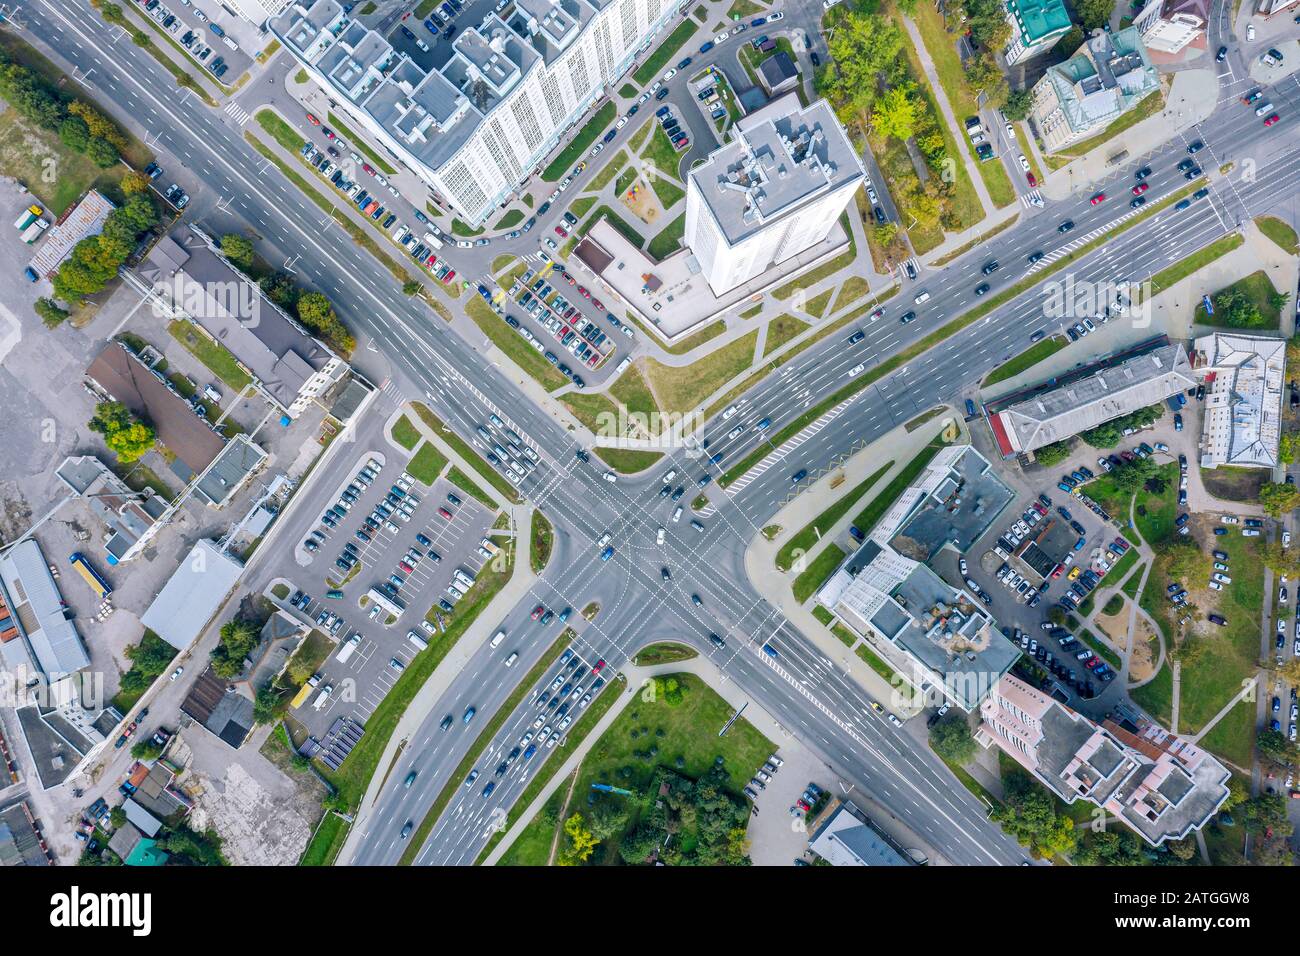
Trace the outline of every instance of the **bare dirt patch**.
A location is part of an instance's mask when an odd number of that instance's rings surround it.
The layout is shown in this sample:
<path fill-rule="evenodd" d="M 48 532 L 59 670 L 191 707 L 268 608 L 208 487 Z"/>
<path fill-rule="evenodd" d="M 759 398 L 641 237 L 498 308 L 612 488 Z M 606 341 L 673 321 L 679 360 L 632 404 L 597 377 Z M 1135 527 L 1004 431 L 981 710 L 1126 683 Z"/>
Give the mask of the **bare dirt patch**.
<path fill-rule="evenodd" d="M 643 178 L 638 177 L 633 183 L 620 197 L 620 202 L 646 224 L 654 224 L 660 217 L 660 210 L 657 198 L 653 190 Z"/>
<path fill-rule="evenodd" d="M 1129 679 L 1134 682 L 1144 681 L 1155 675 L 1154 663 L 1158 652 L 1158 645 L 1154 631 L 1145 618 L 1139 615 L 1136 622 L 1134 637 L 1134 646 L 1129 661 Z"/>

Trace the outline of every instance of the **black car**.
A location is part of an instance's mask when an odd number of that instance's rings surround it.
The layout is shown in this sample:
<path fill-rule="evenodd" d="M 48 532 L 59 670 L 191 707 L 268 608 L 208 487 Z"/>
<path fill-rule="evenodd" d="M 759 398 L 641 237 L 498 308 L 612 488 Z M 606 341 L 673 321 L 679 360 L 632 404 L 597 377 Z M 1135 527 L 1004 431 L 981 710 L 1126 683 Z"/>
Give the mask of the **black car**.
<path fill-rule="evenodd" d="M 692 63 L 692 57 L 687 57 L 677 63 L 677 69 L 681 70 L 684 69 Z"/>
<path fill-rule="evenodd" d="M 1203 188 L 1194 192 L 1192 198 L 1197 200 L 1205 198 L 1209 195 L 1209 189 Z"/>
<path fill-rule="evenodd" d="M 974 293 L 977 297 L 985 295 L 989 291 L 990 287 L 988 283 L 983 283 L 975 288 Z"/>
<path fill-rule="evenodd" d="M 1072 220 L 1067 220 L 1058 225 L 1058 232 L 1063 234 L 1073 229 L 1075 224 Z"/>
<path fill-rule="evenodd" d="M 873 209 L 873 214 L 878 224 L 884 224 L 886 221 L 886 215 L 882 207 L 877 205 Z"/>
<path fill-rule="evenodd" d="M 1030 254 L 1027 258 L 1028 263 L 1031 265 L 1039 261 L 1045 256 L 1041 251 Z"/>
<path fill-rule="evenodd" d="M 986 264 L 981 270 L 984 275 L 990 275 L 998 269 L 999 265 L 998 261 L 994 260 Z"/>
<path fill-rule="evenodd" d="M 1135 209 L 1145 205 L 1147 200 L 1145 196 L 1139 196 L 1130 201 L 1130 207 Z"/>
<path fill-rule="evenodd" d="M 1187 147 L 1187 152 L 1190 154 L 1194 154 L 1204 148 L 1204 143 L 1198 139 Z"/>
<path fill-rule="evenodd" d="M 916 312 L 910 311 L 903 315 L 900 319 L 901 324 L 908 324 L 916 319 Z"/>
<path fill-rule="evenodd" d="M 1135 180 L 1142 181 L 1151 175 L 1152 171 L 1151 167 L 1145 166 L 1135 172 Z"/>
<path fill-rule="evenodd" d="M 855 344 L 863 340 L 866 334 L 861 330 L 857 330 L 847 340 L 848 344 Z"/>
<path fill-rule="evenodd" d="M 661 576 L 663 581 L 667 581 L 671 580 L 671 574 L 670 570 L 666 567 L 661 567 Z"/>
<path fill-rule="evenodd" d="M 1190 159 L 1183 159 L 1177 166 L 1177 170 L 1184 171 L 1189 169 L 1195 165 L 1194 161 Z"/>
<path fill-rule="evenodd" d="M 818 67 L 821 61 L 819 55 L 815 52 L 810 52 L 810 58 L 812 63 L 814 67 Z"/>
<path fill-rule="evenodd" d="M 1203 172 L 1202 168 L 1194 165 L 1184 174 L 1186 179 L 1190 181 L 1195 179 L 1200 176 Z"/>
<path fill-rule="evenodd" d="M 684 486 L 678 486 L 673 492 L 671 496 L 671 500 L 676 501 L 680 500 L 685 491 Z"/>
<path fill-rule="evenodd" d="M 1221 46 L 1218 50 L 1215 58 L 1216 62 L 1220 62 L 1225 61 L 1228 50 L 1227 46 Z M 1296 22 L 1300 22 L 1300 17 L 1296 17 Z"/>

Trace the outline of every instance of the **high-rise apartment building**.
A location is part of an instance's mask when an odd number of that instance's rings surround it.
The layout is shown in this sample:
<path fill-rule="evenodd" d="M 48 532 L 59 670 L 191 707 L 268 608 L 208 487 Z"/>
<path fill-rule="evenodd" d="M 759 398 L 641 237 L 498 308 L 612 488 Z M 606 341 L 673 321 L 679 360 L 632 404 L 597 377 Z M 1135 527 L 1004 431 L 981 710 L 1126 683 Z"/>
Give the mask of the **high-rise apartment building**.
<path fill-rule="evenodd" d="M 298 0 L 269 22 L 269 27 L 318 85 L 325 89 L 341 111 L 471 224 L 481 224 L 530 174 L 604 92 L 605 86 L 626 71 L 657 31 L 676 15 L 676 0 L 468 0 L 459 16 L 471 25 L 438 40 L 420 22 L 413 25 L 430 39 L 420 62 L 393 47 L 382 35 L 351 17 L 336 0 Z"/>
<path fill-rule="evenodd" d="M 737 122 L 730 142 L 716 150 L 689 174 L 684 244 L 690 249 L 715 295 L 721 295 L 823 241 L 866 178 L 861 160 L 829 105 L 823 99 L 803 108 L 794 94 L 788 94 Z"/>

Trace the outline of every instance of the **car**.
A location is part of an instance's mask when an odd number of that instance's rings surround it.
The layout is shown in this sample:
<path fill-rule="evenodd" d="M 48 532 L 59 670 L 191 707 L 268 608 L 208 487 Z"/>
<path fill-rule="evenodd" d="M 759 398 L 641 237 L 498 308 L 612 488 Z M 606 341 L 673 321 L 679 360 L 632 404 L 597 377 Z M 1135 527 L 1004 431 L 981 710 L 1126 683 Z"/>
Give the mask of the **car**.
<path fill-rule="evenodd" d="M 184 670 L 183 666 L 176 668 L 172 673 L 169 678 L 170 681 L 175 681 L 183 674 Z"/>
<path fill-rule="evenodd" d="M 1098 205 L 1106 199 L 1106 195 L 1104 192 L 1100 192 L 1091 197 L 1090 204 L 1094 206 Z"/>
<path fill-rule="evenodd" d="M 1044 258 L 1044 253 L 1040 251 L 1029 254 L 1027 258 L 1028 264 L 1032 265 Z"/>
<path fill-rule="evenodd" d="M 1136 209 L 1146 204 L 1147 200 L 1146 196 L 1138 196 L 1130 201 L 1130 208 Z"/>
<path fill-rule="evenodd" d="M 1204 148 L 1204 144 L 1201 140 L 1197 140 L 1187 146 L 1187 152 L 1189 155 L 1193 155 Z"/>
<path fill-rule="evenodd" d="M 910 311 L 900 316 L 900 324 L 908 324 L 916 319 L 916 312 Z"/>
<path fill-rule="evenodd" d="M 481 794 L 483 798 L 489 797 L 494 791 L 496 785 L 496 781 L 491 781 L 482 789 Z"/>
<path fill-rule="evenodd" d="M 978 297 L 982 296 L 988 293 L 990 289 L 989 283 L 983 283 L 974 288 L 974 295 Z"/>
<path fill-rule="evenodd" d="M 403 785 L 405 789 L 409 789 L 412 785 L 417 777 L 418 771 L 412 770 L 406 777 Z"/>
<path fill-rule="evenodd" d="M 1264 122 L 1264 127 L 1270 127 L 1278 122 L 1279 118 L 1278 114 L 1274 113 L 1269 116 Z"/>
<path fill-rule="evenodd" d="M 322 121 L 313 114 L 309 112 L 306 114 L 306 118 L 309 123 L 314 126 L 320 126 Z"/>
<path fill-rule="evenodd" d="M 796 484 L 802 481 L 806 478 L 808 473 L 806 469 L 800 469 L 792 475 L 792 483 Z"/>
<path fill-rule="evenodd" d="M 983 266 L 981 270 L 982 274 L 986 276 L 990 275 L 997 270 L 1001 266 L 997 260 L 991 260 Z"/>
<path fill-rule="evenodd" d="M 1216 62 L 1223 62 L 1226 58 L 1229 49 L 1225 46 L 1220 46 L 1215 57 Z"/>
<path fill-rule="evenodd" d="M 1063 234 L 1072 230 L 1075 224 L 1072 220 L 1064 220 L 1058 227 L 1058 232 Z"/>
<path fill-rule="evenodd" d="M 404 840 L 408 838 L 414 827 L 413 821 L 408 820 L 402 828 L 399 834 L 400 838 Z"/>
<path fill-rule="evenodd" d="M 1149 189 L 1149 183 L 1143 181 L 1140 182 L 1131 189 L 1132 194 L 1136 196 L 1141 195 Z"/>

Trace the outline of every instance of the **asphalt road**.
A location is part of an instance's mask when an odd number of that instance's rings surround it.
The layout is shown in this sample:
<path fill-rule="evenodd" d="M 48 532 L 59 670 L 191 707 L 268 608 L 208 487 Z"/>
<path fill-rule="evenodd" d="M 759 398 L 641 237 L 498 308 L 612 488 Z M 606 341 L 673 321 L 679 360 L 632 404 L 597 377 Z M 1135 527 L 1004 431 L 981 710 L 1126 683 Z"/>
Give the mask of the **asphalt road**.
<path fill-rule="evenodd" d="M 27 7 L 30 32 L 80 65 L 107 105 L 117 104 L 161 152 L 178 156 L 229 200 L 219 212 L 244 219 L 275 247 L 296 253 L 295 263 L 394 364 L 397 378 L 416 398 L 422 393 L 466 437 L 493 410 L 538 449 L 544 461 L 522 488 L 575 543 L 573 562 L 553 566 L 503 626 L 523 629 L 534 601 L 578 607 L 595 598 L 606 608 L 578 637 L 584 655 L 605 657 L 612 673 L 636 646 L 660 636 L 690 641 L 717 658 L 727 675 L 834 767 L 955 863 L 1018 863 L 1023 855 L 923 745 L 870 715 L 864 693 L 754 591 L 743 574 L 743 548 L 789 493 L 789 472 L 824 465 L 854 441 L 867 441 L 939 401 L 954 399 L 998 361 L 1019 351 L 1042 319 L 1040 295 L 1031 291 L 861 393 L 851 406 L 782 461 L 721 502 L 701 534 L 676 525 L 661 555 L 652 553 L 654 529 L 665 520 L 656 475 L 611 485 L 572 458 L 573 439 L 437 318 L 402 295 L 394 282 L 249 148 L 237 126 L 199 105 L 189 93 L 177 97 L 151 57 L 112 34 L 87 6 L 66 0 L 35 0 Z M 933 296 L 908 327 L 896 322 L 919 288 L 909 285 L 853 350 L 837 336 L 807 351 L 752 391 L 735 417 L 704 429 L 724 466 L 752 448 L 756 418 L 771 416 L 773 430 L 846 382 L 845 371 L 858 361 L 878 362 L 970 307 L 985 257 L 998 258 L 1004 267 L 990 278 L 994 291 L 1025 274 L 1024 257 L 1034 250 L 1052 254 L 1129 210 L 1115 206 L 1135 166 L 1131 164 L 1102 187 L 1115 198 L 1096 208 L 1083 196 L 1024 222 L 986 245 L 978 260 L 968 257 L 918 283 Z M 1076 265 L 1076 280 L 1134 277 L 1155 271 L 1296 191 L 1300 162 L 1285 156 L 1296 127 L 1298 86 L 1290 79 L 1270 93 L 1284 121 L 1266 132 L 1253 112 L 1229 102 L 1203 126 L 1205 168 L 1250 156 L 1257 160 L 1257 180 L 1223 187 L 1185 213 L 1166 211 Z M 472 736 L 448 735 L 419 754 L 429 767 L 409 791 L 395 778 L 367 815 L 357 862 L 389 862 L 395 857 L 394 832 L 426 809 Z M 471 811 L 460 800 L 421 853 L 422 862 L 467 862 L 482 844 L 481 820 L 518 792 L 512 785 Z M 483 720 L 505 695 L 506 682 L 491 683 L 494 656 L 482 650 L 460 674 L 415 740 L 433 740 L 428 727 L 473 699 Z M 1142 159 L 1153 166 L 1152 199 L 1182 184 L 1171 169 L 1184 154 L 1179 142 Z M 535 631 L 514 672 L 525 673 L 556 633 Z M 616 559 L 602 565 L 592 541 L 608 528 L 615 536 Z M 702 465 L 679 451 L 667 461 L 694 475 Z M 509 741 L 524 720 L 523 709 L 509 718 L 498 741 Z M 717 652 L 706 642 L 709 631 L 727 635 L 727 649 Z M 1068 217 L 1079 225 L 1069 236 L 1056 233 L 1055 224 Z M 778 662 L 761 652 L 764 641 L 779 650 Z M 748 427 L 736 440 L 724 436 L 738 423 Z M 662 582 L 658 567 L 672 567 L 673 581 Z M 699 611 L 688 600 L 693 591 L 704 599 Z"/>

